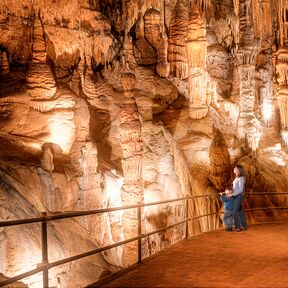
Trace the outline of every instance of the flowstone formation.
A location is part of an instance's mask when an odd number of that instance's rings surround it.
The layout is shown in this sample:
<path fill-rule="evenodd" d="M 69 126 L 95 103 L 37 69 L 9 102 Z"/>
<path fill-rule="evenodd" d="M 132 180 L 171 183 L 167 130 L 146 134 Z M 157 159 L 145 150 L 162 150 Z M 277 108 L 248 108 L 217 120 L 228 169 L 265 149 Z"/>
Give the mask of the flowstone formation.
<path fill-rule="evenodd" d="M 287 1 L 257 0 L 160 0 L 133 1 L 83 0 L 60 1 L 0 0 L 0 220 L 5 221 L 76 211 L 85 211 L 170 200 L 190 196 L 198 196 L 188 201 L 180 201 L 48 222 L 49 263 L 135 237 L 140 233 L 150 235 L 141 239 L 141 258 L 148 257 L 184 238 L 187 227 L 183 224 L 164 230 L 187 217 L 196 218 L 187 225 L 189 236 L 222 227 L 221 213 L 223 209 L 217 193 L 230 187 L 233 177 L 233 168 L 238 162 L 244 166 L 248 192 L 282 192 L 287 190 L 288 97 L 287 80 L 288 37 L 286 16 L 288 7 Z M 139 240 L 101 253 L 49 269 L 49 287 L 84 287 L 107 275 L 137 262 Z M 0 228 L 0 281 L 35 268 L 41 263 L 41 223 Z M 288 197 L 273 195 L 247 197 L 244 207 L 284 207 Z M 247 212 L 249 222 L 277 220 L 287 216 L 282 210 Z M 20 286 L 38 287 L 42 285 L 42 276 L 37 274 L 21 280 Z M 197 217 L 213 213 L 210 217 Z"/>

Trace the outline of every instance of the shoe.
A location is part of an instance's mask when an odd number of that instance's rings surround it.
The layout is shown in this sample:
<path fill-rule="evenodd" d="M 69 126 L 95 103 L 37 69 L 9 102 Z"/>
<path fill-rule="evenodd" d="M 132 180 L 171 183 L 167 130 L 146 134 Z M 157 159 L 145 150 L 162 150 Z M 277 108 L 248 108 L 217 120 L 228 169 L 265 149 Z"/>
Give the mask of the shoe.
<path fill-rule="evenodd" d="M 234 230 L 237 232 L 241 232 L 243 230 L 240 228 L 238 228 Z"/>
<path fill-rule="evenodd" d="M 227 232 L 231 232 L 232 230 L 233 229 L 228 227 L 224 230 Z"/>
<path fill-rule="evenodd" d="M 242 226 L 242 230 L 248 230 L 248 227 L 243 228 Z"/>

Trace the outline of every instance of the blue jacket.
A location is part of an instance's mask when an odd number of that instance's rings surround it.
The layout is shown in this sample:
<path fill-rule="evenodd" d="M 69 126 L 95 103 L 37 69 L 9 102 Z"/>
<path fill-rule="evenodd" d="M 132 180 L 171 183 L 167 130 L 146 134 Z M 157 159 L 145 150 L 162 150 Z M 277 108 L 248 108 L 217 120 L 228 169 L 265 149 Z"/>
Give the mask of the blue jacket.
<path fill-rule="evenodd" d="M 227 210 L 233 210 L 234 203 L 234 199 L 235 198 L 231 197 L 230 198 L 225 195 L 220 195 L 220 199 L 224 204 L 224 209 Z"/>

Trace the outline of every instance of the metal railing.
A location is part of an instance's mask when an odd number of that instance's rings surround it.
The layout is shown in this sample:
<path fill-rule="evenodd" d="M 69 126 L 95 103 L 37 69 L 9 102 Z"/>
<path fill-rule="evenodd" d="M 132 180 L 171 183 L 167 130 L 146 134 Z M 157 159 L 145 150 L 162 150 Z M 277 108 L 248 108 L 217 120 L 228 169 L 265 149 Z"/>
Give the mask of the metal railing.
<path fill-rule="evenodd" d="M 141 239 L 185 223 L 185 238 L 189 238 L 189 222 L 195 220 L 205 217 L 222 214 L 224 212 L 218 211 L 189 217 L 189 200 L 211 197 L 219 197 L 219 194 L 202 194 L 204 195 L 190 196 L 168 200 L 148 203 L 144 203 L 133 205 L 118 207 L 85 211 L 75 211 L 49 215 L 42 213 L 42 217 L 29 218 L 18 220 L 0 221 L 0 227 L 4 227 L 36 223 L 41 223 L 42 257 L 42 263 L 38 264 L 36 268 L 0 282 L 0 287 L 4 286 L 41 272 L 43 273 L 43 287 L 45 288 L 49 287 L 49 281 L 48 272 L 51 268 L 102 252 L 131 242 L 138 241 L 138 263 L 142 262 L 142 244 Z M 138 235 L 132 238 L 92 250 L 53 262 L 49 262 L 48 257 L 48 222 L 62 219 L 93 215 L 125 210 L 137 208 L 138 230 Z M 174 202 L 185 201 L 185 218 L 181 221 L 152 231 L 147 233 L 143 234 L 141 230 L 142 222 L 142 212 L 141 208 L 158 205 L 174 203 Z M 253 193 L 246 193 L 245 197 L 260 195 L 288 195 L 288 192 L 257 192 Z M 284 209 L 288 209 L 288 207 L 254 207 L 256 208 L 243 209 L 246 211 Z"/>

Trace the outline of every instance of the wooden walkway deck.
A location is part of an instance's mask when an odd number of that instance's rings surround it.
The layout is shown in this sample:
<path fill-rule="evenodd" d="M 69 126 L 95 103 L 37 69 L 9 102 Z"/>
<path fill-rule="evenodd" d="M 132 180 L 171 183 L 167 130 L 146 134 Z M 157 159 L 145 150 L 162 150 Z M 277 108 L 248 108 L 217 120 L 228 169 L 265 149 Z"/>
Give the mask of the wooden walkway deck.
<path fill-rule="evenodd" d="M 252 225 L 247 231 L 237 232 L 227 232 L 220 230 L 202 234 L 180 242 L 170 248 L 151 257 L 111 282 L 92 285 L 88 287 L 174 287 L 180 288 L 182 287 L 213 288 L 211 287 L 224 288 L 238 287 L 245 288 L 272 288 L 276 287 L 281 288 L 288 287 L 288 222 L 279 222 L 275 223 Z"/>

